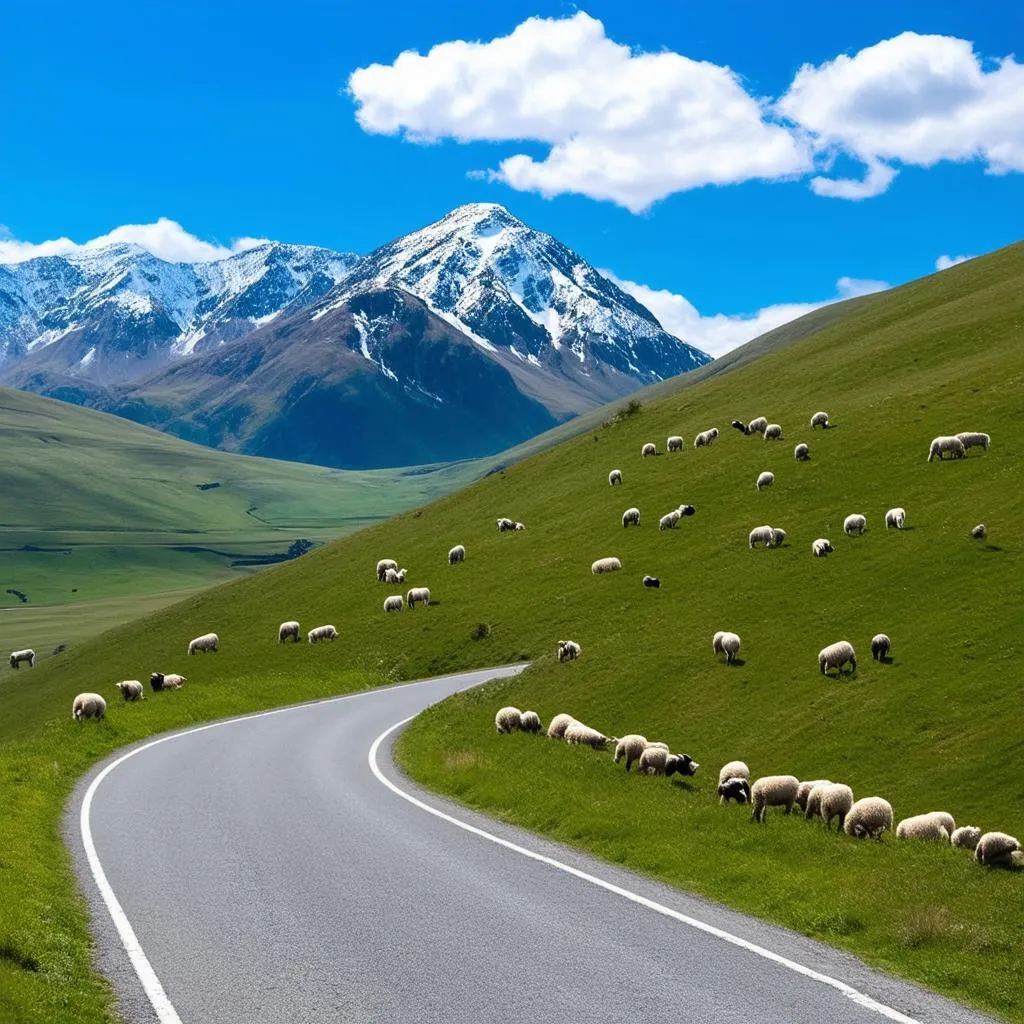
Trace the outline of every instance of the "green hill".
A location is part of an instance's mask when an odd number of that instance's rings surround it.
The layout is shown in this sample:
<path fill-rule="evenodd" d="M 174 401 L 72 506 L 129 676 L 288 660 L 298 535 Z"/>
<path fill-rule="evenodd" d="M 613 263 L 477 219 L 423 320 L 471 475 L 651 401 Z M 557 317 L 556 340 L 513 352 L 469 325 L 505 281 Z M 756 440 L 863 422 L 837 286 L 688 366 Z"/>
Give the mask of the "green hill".
<path fill-rule="evenodd" d="M 7 744 L 0 752 L 5 801 L 15 836 L 4 862 L 23 899 L 0 913 L 0 939 L 40 964 L 39 972 L 7 971 L 15 1007 L 45 1007 L 25 1020 L 102 1020 L 103 987 L 88 982 L 83 915 L 68 904 L 70 877 L 50 832 L 74 777 L 107 751 L 154 730 L 383 681 L 526 658 L 536 663 L 521 679 L 455 697 L 412 724 L 398 756 L 414 776 L 466 802 L 636 869 L 835 943 L 869 960 L 1011 1019 L 1024 1022 L 1024 993 L 1017 967 L 1024 940 L 1020 906 L 1024 873 L 983 871 L 965 852 L 886 841 L 860 843 L 774 811 L 760 830 L 744 808 L 717 805 L 717 767 L 739 756 L 759 775 L 779 773 L 849 782 L 857 795 L 885 795 L 900 816 L 946 808 L 962 822 L 1024 835 L 1021 647 L 1024 643 L 1024 462 L 1016 437 L 1024 408 L 1024 244 L 823 315 L 806 335 L 798 325 L 766 354 L 666 394 L 461 491 L 259 575 L 212 590 L 83 645 L 31 673 L 1 674 Z M 692 781 L 629 777 L 605 755 L 525 736 L 497 737 L 492 716 L 505 703 L 536 708 L 544 720 L 565 710 L 612 735 L 637 730 L 694 756 L 704 766 Z M 106 723 L 86 730 L 67 719 L 72 696 L 157 667 L 189 674 L 189 684 L 171 700 L 112 707 Z M 431 608 L 385 616 L 373 568 L 380 557 L 395 557 L 434 596 Z M 993 446 L 959 461 L 925 462 L 931 437 L 961 430 L 988 430 Z M 342 641 L 316 648 L 277 646 L 278 622 L 336 623 Z M 859 648 L 856 675 L 821 678 L 817 650 L 843 637 Z M 785 440 L 775 444 L 731 430 L 728 422 L 761 414 L 783 425 Z M 713 632 L 732 629 L 743 637 L 742 665 L 725 666 L 710 651 Z M 786 529 L 789 543 L 780 550 L 748 550 L 747 533 L 762 522 Z M 688 438 L 684 454 L 641 460 L 641 444 L 676 432 Z M 187 639 L 212 628 L 223 638 L 217 657 L 185 659 Z M 658 532 L 657 517 L 685 501 L 698 510 L 675 531 Z M 892 636 L 894 662 L 875 664 L 867 647 L 876 631 Z M 583 644 L 579 662 L 557 665 L 554 642 L 569 636 Z M 868 515 L 868 533 L 847 539 L 841 521 L 852 511 Z M 896 504 L 907 508 L 907 530 L 884 530 L 883 513 Z M 591 561 L 614 553 L 624 571 L 594 578 Z M 715 425 L 722 433 L 712 448 L 693 450 L 694 433 Z M 623 530 L 619 517 L 630 504 L 642 509 L 642 527 Z M 807 421 L 818 408 L 830 412 L 833 429 L 811 432 Z M 467 546 L 466 564 L 449 568 L 445 554 L 455 542 Z M 526 532 L 497 534 L 495 518 L 521 519 Z M 812 559 L 811 540 L 830 537 L 836 553 Z M 776 473 L 775 487 L 757 494 L 753 481 L 766 468 Z M 808 441 L 812 461 L 795 463 L 793 445 Z M 44 929 L 24 907 L 51 907 Z M 660 591 L 641 587 L 645 572 L 662 578 Z M 978 521 L 989 527 L 985 542 L 968 537 Z M 623 487 L 606 484 L 613 467 L 623 471 Z"/>

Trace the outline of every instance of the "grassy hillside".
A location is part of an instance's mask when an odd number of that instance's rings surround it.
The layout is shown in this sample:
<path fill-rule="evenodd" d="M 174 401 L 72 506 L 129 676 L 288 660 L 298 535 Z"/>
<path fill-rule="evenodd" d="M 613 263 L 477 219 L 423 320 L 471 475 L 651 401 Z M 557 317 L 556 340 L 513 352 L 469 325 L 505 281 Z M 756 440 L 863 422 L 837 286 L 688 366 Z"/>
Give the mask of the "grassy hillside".
<path fill-rule="evenodd" d="M 86 973 L 83 917 L 52 829 L 75 776 L 103 753 L 155 729 L 372 683 L 529 657 L 537 664 L 519 680 L 455 698 L 415 722 L 401 743 L 400 758 L 416 777 L 477 807 L 595 851 L 608 858 L 836 943 L 870 960 L 1015 1020 L 1024 1022 L 1024 993 L 1017 967 L 1024 942 L 1020 905 L 1024 873 L 982 871 L 963 851 L 851 840 L 776 814 L 759 830 L 741 807 L 719 808 L 714 793 L 718 765 L 742 756 L 757 774 L 782 772 L 847 781 L 858 795 L 884 794 L 900 816 L 943 807 L 963 821 L 1024 835 L 1020 661 L 1024 639 L 1024 464 L 1015 438 L 1024 402 L 1024 246 L 1016 246 L 872 299 L 785 348 L 667 396 L 455 494 L 259 575 L 209 591 L 82 646 L 32 672 L 1 673 L 0 785 L 13 841 L 3 855 L 5 880 L 21 897 L 0 909 L 0 945 L 38 962 L 36 972 L 0 962 L 0 993 L 8 991 L 13 1020 L 103 1020 L 105 990 Z M 504 703 L 535 707 L 545 720 L 564 709 L 613 735 L 638 730 L 690 753 L 704 765 L 692 781 L 628 778 L 607 756 L 523 736 L 496 737 L 492 714 Z M 159 668 L 188 674 L 185 690 L 138 706 L 112 705 L 106 724 L 77 726 L 67 718 L 72 696 Z M 373 567 L 379 557 L 395 557 L 435 598 L 430 608 L 385 617 Z M 941 464 L 924 461 L 931 436 L 967 429 L 990 431 L 992 450 Z M 342 643 L 282 648 L 275 643 L 277 623 L 289 617 L 338 625 Z M 714 447 L 641 461 L 641 443 L 716 425 L 722 433 Z M 861 653 L 855 677 L 821 678 L 816 651 L 845 636 Z M 785 441 L 775 445 L 737 434 L 728 421 L 763 414 L 784 425 Z M 742 664 L 729 668 L 712 657 L 710 639 L 718 628 L 743 636 Z M 787 529 L 790 543 L 779 551 L 748 550 L 747 532 L 763 522 Z M 210 628 L 221 633 L 223 651 L 204 658 L 183 657 L 187 639 Z M 699 510 L 675 532 L 658 533 L 657 516 L 684 501 Z M 881 630 L 893 637 L 893 665 L 871 662 L 868 639 Z M 558 666 L 553 647 L 564 636 L 583 644 L 581 661 Z M 595 579 L 589 563 L 609 553 L 621 557 L 625 571 Z M 843 537 L 842 519 L 855 510 L 869 516 L 865 537 Z M 908 529 L 885 531 L 882 516 L 894 504 L 907 507 Z M 819 407 L 829 411 L 835 428 L 811 433 L 807 420 Z M 622 530 L 620 513 L 634 503 L 644 513 L 640 529 Z M 810 542 L 828 536 L 837 549 L 828 559 L 812 559 Z M 524 533 L 496 534 L 499 514 L 525 521 Z M 467 563 L 449 568 L 444 553 L 456 542 L 467 547 Z M 753 480 L 765 468 L 777 475 L 774 488 L 756 494 Z M 813 460 L 795 464 L 792 445 L 807 440 Z M 661 591 L 641 588 L 644 572 L 662 577 Z M 990 529 L 984 543 L 967 536 L 980 520 Z M 622 488 L 606 485 L 612 467 L 623 470 Z"/>

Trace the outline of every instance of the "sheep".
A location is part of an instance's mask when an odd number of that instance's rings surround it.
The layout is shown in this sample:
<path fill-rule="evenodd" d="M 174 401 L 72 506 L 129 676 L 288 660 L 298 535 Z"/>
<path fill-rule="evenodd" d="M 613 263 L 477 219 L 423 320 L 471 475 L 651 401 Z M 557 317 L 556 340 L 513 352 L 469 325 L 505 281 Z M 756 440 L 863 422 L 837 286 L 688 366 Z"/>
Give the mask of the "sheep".
<path fill-rule="evenodd" d="M 333 641 L 338 636 L 338 632 L 333 624 L 326 624 L 311 629 L 308 633 L 307 638 L 310 645 L 323 641 Z"/>
<path fill-rule="evenodd" d="M 885 529 L 892 527 L 902 531 L 906 516 L 905 509 L 901 507 L 896 507 L 887 511 L 885 515 Z"/>
<path fill-rule="evenodd" d="M 829 540 L 825 538 L 819 538 L 812 542 L 812 552 L 814 557 L 824 557 L 833 552 L 834 549 Z"/>
<path fill-rule="evenodd" d="M 587 745 L 596 750 L 605 750 L 611 739 L 600 732 L 578 721 L 574 721 L 565 729 L 564 740 L 568 743 L 574 745 Z"/>
<path fill-rule="evenodd" d="M 827 668 L 836 668 L 838 674 L 842 672 L 842 666 L 849 661 L 852 673 L 856 671 L 856 656 L 854 647 L 846 639 L 825 647 L 819 653 L 818 658 L 819 668 L 822 675 L 827 675 Z"/>
<path fill-rule="evenodd" d="M 526 732 L 533 734 L 539 733 L 542 729 L 542 724 L 538 714 L 535 711 L 529 710 L 521 713 L 520 718 L 520 730 Z"/>
<path fill-rule="evenodd" d="M 643 773 L 664 776 L 670 776 L 677 773 L 681 775 L 693 777 L 700 765 L 687 754 L 672 755 L 666 746 L 659 744 L 649 744 L 642 752 L 639 763 L 639 771 Z"/>
<path fill-rule="evenodd" d="M 793 775 L 762 776 L 753 785 L 751 790 L 752 812 L 752 822 L 764 823 L 768 806 L 785 806 L 785 814 L 790 814 L 794 803 L 799 785 L 799 780 Z"/>
<path fill-rule="evenodd" d="M 613 469 L 608 475 L 608 481 L 609 485 L 613 486 L 622 484 L 622 472 L 618 469 Z"/>
<path fill-rule="evenodd" d="M 681 517 L 690 517 L 694 515 L 696 510 L 695 507 L 689 504 L 681 504 L 677 509 Z"/>
<path fill-rule="evenodd" d="M 125 702 L 132 701 L 136 701 L 144 699 L 144 688 L 142 683 L 137 680 L 124 680 L 114 684 L 121 694 Z"/>
<path fill-rule="evenodd" d="M 772 548 L 782 548 L 787 537 L 787 534 L 785 530 L 778 528 L 772 528 L 772 537 L 768 546 Z"/>
<path fill-rule="evenodd" d="M 950 836 L 943 824 L 931 816 L 926 814 L 914 816 L 901 820 L 896 827 L 896 836 L 900 839 L 913 839 L 937 841 L 949 843 Z"/>
<path fill-rule="evenodd" d="M 410 610 L 414 610 L 417 603 L 429 606 L 431 599 L 430 589 L 426 587 L 415 587 L 408 590 L 406 597 L 406 604 Z"/>
<path fill-rule="evenodd" d="M 661 584 L 659 578 L 649 575 L 645 575 L 642 580 L 642 585 L 647 588 L 660 588 Z"/>
<path fill-rule="evenodd" d="M 804 814 L 805 820 L 811 820 L 820 817 L 821 805 L 821 800 L 827 788 L 833 784 L 830 780 L 819 780 L 811 784 L 806 793 L 804 804 Z M 798 794 L 797 803 L 799 803 L 800 793 L 800 787 L 798 787 Z"/>
<path fill-rule="evenodd" d="M 516 520 L 513 524 L 513 530 L 516 532 L 521 532 L 526 530 L 525 524 Z"/>
<path fill-rule="evenodd" d="M 831 783 L 821 788 L 820 803 L 820 815 L 825 825 L 826 829 L 830 829 L 832 818 L 838 818 L 837 831 L 842 831 L 845 819 L 853 805 L 853 792 L 849 786 L 837 783 Z"/>
<path fill-rule="evenodd" d="M 399 569 L 388 568 L 385 573 L 384 582 L 392 584 L 397 583 L 404 583 L 407 576 L 407 571 L 405 568 Z"/>
<path fill-rule="evenodd" d="M 383 609 L 385 613 L 396 611 L 400 612 L 403 610 L 404 600 L 401 594 L 387 596 L 383 603 Z"/>
<path fill-rule="evenodd" d="M 290 637 L 294 644 L 300 642 L 302 638 L 300 632 L 300 623 L 294 620 L 290 620 L 281 623 L 279 627 L 279 643 L 283 643 Z"/>
<path fill-rule="evenodd" d="M 768 426 L 767 418 L 763 416 L 759 416 L 749 422 L 746 432 L 749 436 L 758 433 L 763 434 Z"/>
<path fill-rule="evenodd" d="M 811 780 L 801 781 L 797 791 L 796 803 L 800 810 L 806 814 L 808 801 L 811 791 L 816 787 L 830 784 L 830 780 L 819 779 L 817 780 Z"/>
<path fill-rule="evenodd" d="M 774 474 L 768 471 L 764 471 L 758 475 L 755 486 L 757 491 L 760 492 L 763 488 L 773 486 L 775 479 Z"/>
<path fill-rule="evenodd" d="M 558 643 L 557 657 L 559 662 L 574 660 L 580 657 L 581 653 L 581 647 L 579 643 L 571 640 L 560 640 Z"/>
<path fill-rule="evenodd" d="M 781 424 L 768 424 L 764 431 L 764 440 L 781 440 L 783 436 Z"/>
<path fill-rule="evenodd" d="M 966 452 L 964 443 L 958 436 L 939 436 L 931 440 L 927 461 L 931 462 L 937 454 L 941 462 L 944 456 L 947 452 L 954 458 L 964 458 Z"/>
<path fill-rule="evenodd" d="M 390 559 L 382 559 L 377 562 L 376 571 L 378 582 L 385 582 L 385 574 L 388 569 L 398 569 L 397 561 Z"/>
<path fill-rule="evenodd" d="M 9 662 L 12 669 L 18 670 L 21 662 L 28 662 L 30 668 L 34 668 L 35 657 L 35 653 L 33 649 L 23 649 L 10 652 Z"/>
<path fill-rule="evenodd" d="M 740 804 L 748 804 L 751 799 L 751 789 L 748 779 L 734 776 L 719 783 L 717 792 L 720 799 L 720 804 L 728 803 L 731 799 Z"/>
<path fill-rule="evenodd" d="M 856 800 L 847 814 L 843 828 L 846 834 L 855 838 L 870 838 L 880 840 L 883 832 L 893 827 L 893 809 L 889 802 L 877 795 Z"/>
<path fill-rule="evenodd" d="M 680 435 L 672 435 L 667 438 L 666 447 L 668 452 L 680 451 L 680 452 L 684 450 L 684 438 Z"/>
<path fill-rule="evenodd" d="M 978 446 L 982 447 L 984 450 L 988 450 L 990 443 L 990 437 L 987 433 L 977 432 L 961 432 L 956 435 L 966 449 Z"/>
<path fill-rule="evenodd" d="M 975 826 L 962 826 L 955 829 L 950 838 L 950 842 L 952 846 L 971 850 L 975 850 L 982 835 L 981 829 Z"/>
<path fill-rule="evenodd" d="M 188 680 L 180 674 L 172 673 L 167 674 L 156 672 L 150 674 L 150 684 L 153 691 L 158 692 L 164 690 L 179 689 Z"/>
<path fill-rule="evenodd" d="M 749 546 L 752 550 L 759 542 L 768 547 L 772 546 L 773 532 L 772 527 L 766 525 L 755 528 L 751 530 L 748 536 Z"/>
<path fill-rule="evenodd" d="M 577 720 L 572 716 L 566 713 L 560 713 L 553 718 L 549 724 L 547 732 L 548 738 L 562 740 L 569 725 L 576 723 Z"/>
<path fill-rule="evenodd" d="M 987 530 L 985 524 L 981 523 L 972 528 L 970 534 L 972 538 L 980 540 L 985 538 L 987 534 Z"/>
<path fill-rule="evenodd" d="M 1016 860 L 1014 853 L 1021 850 L 1021 845 L 1018 839 L 1005 833 L 999 832 L 989 832 L 982 835 L 975 849 L 975 858 L 978 864 L 986 866 L 999 867 L 1013 867 Z"/>
<path fill-rule="evenodd" d="M 640 510 L 635 507 L 629 507 L 622 515 L 622 525 L 624 528 L 631 525 L 636 526 L 640 526 Z"/>
<path fill-rule="evenodd" d="M 511 733 L 520 729 L 522 712 L 517 708 L 513 706 L 507 706 L 498 710 L 494 718 L 496 730 L 498 734 L 506 734 Z"/>
<path fill-rule="evenodd" d="M 633 762 L 639 760 L 643 752 L 649 744 L 646 738 L 639 734 L 627 734 L 617 740 L 612 762 L 617 764 L 621 758 L 625 757 L 625 768 L 628 773 Z"/>
<path fill-rule="evenodd" d="M 866 529 L 866 517 L 861 514 L 850 514 L 844 520 L 843 527 L 844 531 L 847 536 L 853 536 L 855 532 L 859 535 L 863 535 Z"/>
<path fill-rule="evenodd" d="M 655 443 L 648 442 L 643 445 L 641 451 L 641 455 L 644 459 L 649 456 L 653 456 L 657 454 Z"/>
<path fill-rule="evenodd" d="M 929 811 L 926 816 L 938 822 L 946 831 L 950 838 L 956 829 L 956 823 L 951 813 L 944 811 Z"/>
<path fill-rule="evenodd" d="M 729 762 L 720 769 L 719 778 L 719 783 L 721 784 L 732 778 L 736 778 L 749 779 L 750 770 L 744 761 L 734 760 Z"/>
<path fill-rule="evenodd" d="M 872 637 L 871 644 L 871 652 L 874 660 L 884 662 L 889 657 L 891 649 L 891 642 L 889 637 L 885 634 L 880 633 Z"/>
<path fill-rule="evenodd" d="M 622 567 L 621 561 L 616 557 L 605 557 L 594 561 L 591 567 L 592 573 L 596 575 L 620 570 Z"/>
<path fill-rule="evenodd" d="M 808 445 L 805 443 L 798 443 L 794 449 L 794 457 L 796 461 L 808 461 L 810 458 Z"/>
<path fill-rule="evenodd" d="M 514 531 L 515 527 L 515 522 L 507 517 L 501 517 L 496 520 L 497 524 L 497 529 L 499 533 L 502 532 Z"/>
<path fill-rule="evenodd" d="M 464 545 L 459 544 L 451 548 L 448 553 L 448 561 L 449 565 L 454 565 L 465 561 L 465 554 L 466 554 Z"/>
<path fill-rule="evenodd" d="M 681 517 L 681 513 L 677 510 L 674 510 L 662 516 L 659 521 L 659 531 L 671 529 L 675 529 Z"/>
<path fill-rule="evenodd" d="M 701 432 L 694 438 L 694 448 L 709 446 L 717 439 L 719 433 L 717 428 L 713 428 Z"/>
<path fill-rule="evenodd" d="M 87 692 L 78 694 L 73 701 L 72 719 L 78 721 L 91 718 L 101 720 L 105 718 L 106 708 L 106 700 L 97 693 Z"/>
<path fill-rule="evenodd" d="M 737 419 L 733 419 L 731 422 L 731 426 L 745 435 L 749 432 L 747 424 Z"/>
<path fill-rule="evenodd" d="M 219 647 L 219 636 L 215 633 L 211 632 L 197 637 L 190 641 L 188 648 L 188 655 L 193 655 L 198 652 L 204 653 L 209 652 L 217 652 Z"/>
<path fill-rule="evenodd" d="M 829 428 L 829 418 L 827 413 L 823 411 L 818 411 L 811 417 L 810 424 L 811 428 L 814 429 L 820 426 L 824 429 Z"/>
<path fill-rule="evenodd" d="M 719 631 L 714 634 L 713 641 L 713 651 L 716 655 L 724 653 L 727 658 L 727 664 L 732 664 L 735 660 L 741 646 L 741 639 L 736 633 L 725 631 Z"/>

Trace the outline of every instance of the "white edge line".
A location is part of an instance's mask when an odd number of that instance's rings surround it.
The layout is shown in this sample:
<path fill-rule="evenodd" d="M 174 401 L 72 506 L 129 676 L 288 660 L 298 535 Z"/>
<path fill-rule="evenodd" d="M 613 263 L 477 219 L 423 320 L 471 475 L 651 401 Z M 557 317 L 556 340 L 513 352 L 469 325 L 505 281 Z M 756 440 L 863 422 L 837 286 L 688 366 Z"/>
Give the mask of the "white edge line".
<path fill-rule="evenodd" d="M 859 1005 L 884 1017 L 902 1024 L 921 1024 L 918 1021 L 872 998 L 840 980 L 814 970 L 763 947 L 560 861 L 521 846 L 454 817 L 424 802 L 401 789 L 383 774 L 377 762 L 377 755 L 381 744 L 391 734 L 417 716 L 412 715 L 394 724 L 378 736 L 370 748 L 368 759 L 370 769 L 379 781 L 393 792 L 415 806 L 459 828 L 534 860 L 564 872 L 644 907 L 729 943 L 799 974 L 836 990 Z"/>
<path fill-rule="evenodd" d="M 90 813 L 93 798 L 99 786 L 113 770 L 132 757 L 157 745 L 200 732 L 240 722 L 286 713 L 315 705 L 336 703 L 435 682 L 455 676 L 484 674 L 484 678 L 463 688 L 468 689 L 492 679 L 515 675 L 527 667 L 526 663 L 483 669 L 476 669 L 392 685 L 222 720 L 166 735 L 130 750 L 105 767 L 88 786 L 80 810 L 80 829 L 85 854 L 95 882 L 135 972 L 161 1024 L 182 1024 L 181 1019 L 162 985 L 107 878 L 96 850 L 91 830 Z"/>

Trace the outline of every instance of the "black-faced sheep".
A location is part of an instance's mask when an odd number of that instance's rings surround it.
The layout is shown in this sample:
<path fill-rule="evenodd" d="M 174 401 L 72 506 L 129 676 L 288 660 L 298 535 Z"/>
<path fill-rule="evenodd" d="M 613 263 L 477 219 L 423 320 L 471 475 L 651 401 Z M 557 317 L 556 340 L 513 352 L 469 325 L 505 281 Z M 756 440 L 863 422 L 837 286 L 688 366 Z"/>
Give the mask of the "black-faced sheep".
<path fill-rule="evenodd" d="M 77 721 L 93 718 L 100 720 L 104 719 L 107 705 L 105 700 L 101 695 L 90 692 L 78 694 L 73 701 L 72 718 Z"/>
<path fill-rule="evenodd" d="M 785 814 L 790 814 L 796 799 L 799 781 L 794 775 L 778 775 L 776 776 L 765 776 L 756 780 L 751 789 L 752 822 L 764 823 L 768 806 L 785 806 Z"/>
<path fill-rule="evenodd" d="M 157 672 L 152 672 L 150 678 L 150 683 L 151 687 L 154 692 L 160 692 L 164 690 L 179 689 L 187 680 L 183 675 L 172 673 L 165 674 Z"/>
<path fill-rule="evenodd" d="M 498 533 L 514 531 L 516 527 L 516 522 L 506 517 L 501 517 L 496 520 Z"/>
<path fill-rule="evenodd" d="M 871 644 L 871 652 L 874 660 L 883 662 L 889 657 L 891 649 L 891 642 L 889 637 L 885 634 L 878 634 L 872 637 Z"/>
<path fill-rule="evenodd" d="M 874 796 L 858 799 L 847 814 L 844 826 L 845 834 L 855 838 L 869 838 L 880 840 L 883 832 L 893 828 L 893 810 L 891 804 L 881 797 Z"/>
<path fill-rule="evenodd" d="M 696 510 L 694 506 L 690 504 L 681 504 L 677 510 L 682 517 L 690 517 L 694 515 Z"/>
<path fill-rule="evenodd" d="M 661 584 L 659 578 L 649 575 L 645 575 L 642 580 L 643 586 L 649 588 L 660 588 Z"/>
<path fill-rule="evenodd" d="M 734 800 L 740 804 L 748 804 L 751 800 L 751 788 L 749 782 L 746 778 L 734 777 L 719 783 L 717 791 L 721 804 Z"/>
<path fill-rule="evenodd" d="M 297 620 L 290 620 L 281 623 L 279 627 L 279 643 L 283 643 L 290 638 L 294 644 L 301 641 L 300 624 Z"/>
<path fill-rule="evenodd" d="M 823 648 L 819 653 L 818 658 L 819 668 L 822 675 L 826 675 L 829 668 L 836 668 L 841 675 L 843 665 L 849 662 L 851 667 L 851 672 L 856 671 L 856 655 L 854 647 L 848 641 L 842 640 Z"/>
<path fill-rule="evenodd" d="M 197 637 L 191 641 L 188 646 L 188 655 L 193 655 L 197 653 L 217 652 L 219 648 L 219 638 L 217 634 L 212 632 Z"/>
<path fill-rule="evenodd" d="M 578 642 L 570 640 L 558 640 L 557 656 L 558 662 L 563 662 L 579 658 L 581 654 L 581 646 Z"/>
<path fill-rule="evenodd" d="M 731 426 L 736 429 L 745 435 L 749 432 L 748 431 L 747 424 L 737 419 L 732 419 Z"/>
<path fill-rule="evenodd" d="M 35 656 L 35 652 L 31 649 L 21 649 L 23 650 L 12 651 L 9 658 L 9 664 L 12 669 L 18 670 L 22 662 L 27 662 L 30 668 L 34 668 Z"/>

